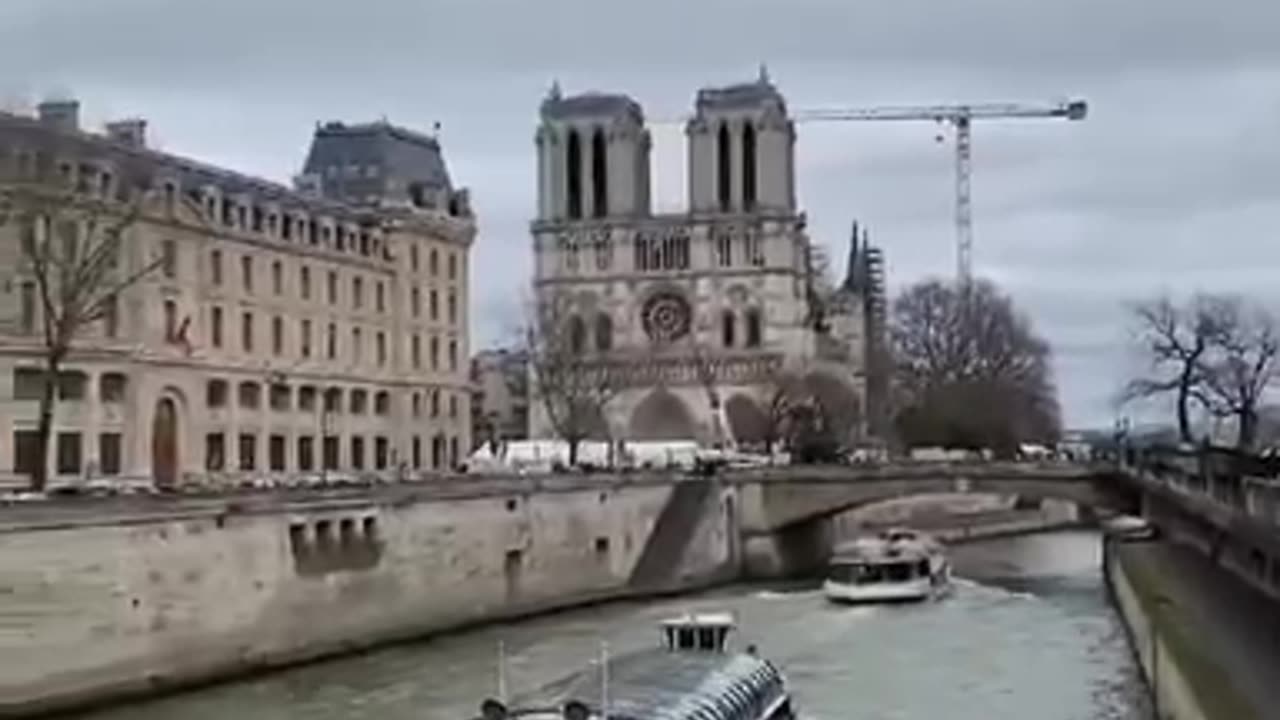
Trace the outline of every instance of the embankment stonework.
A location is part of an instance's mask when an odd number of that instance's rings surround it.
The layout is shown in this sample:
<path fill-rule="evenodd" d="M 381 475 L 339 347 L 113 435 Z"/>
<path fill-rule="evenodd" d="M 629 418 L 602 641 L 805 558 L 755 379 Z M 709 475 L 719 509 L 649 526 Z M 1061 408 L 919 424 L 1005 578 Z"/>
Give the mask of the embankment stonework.
<path fill-rule="evenodd" d="M 10 717 L 201 681 L 466 625 L 645 591 L 632 586 L 632 573 L 660 517 L 672 511 L 673 484 L 604 481 L 551 492 L 492 492 L 473 497 L 329 502 L 247 513 L 205 511 L 130 520 L 88 519 L 46 527 L 0 528 L 0 716 Z M 736 550 L 732 490 L 715 484 L 688 529 L 688 542 L 670 547 L 668 588 L 690 588 L 733 572 Z"/>

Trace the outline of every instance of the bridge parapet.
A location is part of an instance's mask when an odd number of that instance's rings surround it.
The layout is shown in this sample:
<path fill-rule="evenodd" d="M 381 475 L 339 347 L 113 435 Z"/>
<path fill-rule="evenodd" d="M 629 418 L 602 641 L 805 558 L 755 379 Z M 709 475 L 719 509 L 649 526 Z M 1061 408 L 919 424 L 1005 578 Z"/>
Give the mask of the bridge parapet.
<path fill-rule="evenodd" d="M 1154 486 L 1206 505 L 1218 513 L 1248 521 L 1276 533 L 1280 541 L 1280 469 L 1272 462 L 1221 449 L 1210 448 L 1195 451 L 1175 449 L 1150 449 L 1134 453 L 1125 463 L 1123 468 L 1148 486 Z"/>

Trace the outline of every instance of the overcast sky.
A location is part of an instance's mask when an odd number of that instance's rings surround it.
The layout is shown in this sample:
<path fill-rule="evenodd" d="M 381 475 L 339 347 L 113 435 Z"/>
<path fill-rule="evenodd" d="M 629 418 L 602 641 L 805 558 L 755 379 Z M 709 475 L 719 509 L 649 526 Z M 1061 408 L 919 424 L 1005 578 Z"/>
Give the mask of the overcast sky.
<path fill-rule="evenodd" d="M 480 225 L 472 272 L 476 348 L 500 338 L 518 307 L 516 288 L 529 276 L 528 220 L 535 201 L 533 135 L 538 103 L 555 77 L 568 93 L 596 89 L 631 92 L 651 115 L 674 115 L 689 108 L 697 87 L 751 80 L 763 61 L 793 108 L 947 102 L 1089 100 L 1088 121 L 996 121 L 977 124 L 974 136 L 975 269 L 1005 285 L 1055 348 L 1057 376 L 1069 425 L 1111 424 L 1111 398 L 1136 361 L 1126 350 L 1123 301 L 1169 289 L 1236 290 L 1280 307 L 1280 2 L 1273 0 L 894 0 L 654 0 L 626 4 L 603 0 L 363 0 L 359 2 L 284 0 L 2 0 L 0 15 L 0 103 L 12 107 L 52 94 L 77 96 L 89 124 L 124 115 L 144 115 L 160 148 L 285 182 L 300 168 L 315 121 L 378 119 L 428 130 L 438 120 L 454 183 L 471 187 Z M 860 218 L 886 252 L 891 289 L 954 269 L 952 154 L 930 123 L 801 125 L 797 147 L 799 191 L 813 237 L 843 258 L 850 220 Z M 684 198 L 682 136 L 678 129 L 655 132 L 655 193 L 660 209 L 678 209 Z"/>

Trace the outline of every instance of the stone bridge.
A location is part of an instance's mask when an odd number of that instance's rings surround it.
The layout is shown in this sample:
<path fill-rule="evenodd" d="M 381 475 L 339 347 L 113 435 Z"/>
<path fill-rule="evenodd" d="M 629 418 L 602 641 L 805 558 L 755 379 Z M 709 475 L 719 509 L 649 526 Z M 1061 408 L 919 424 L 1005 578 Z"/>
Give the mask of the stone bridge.
<path fill-rule="evenodd" d="M 824 560 L 830 549 L 829 518 L 848 510 L 910 495 L 952 493 L 1013 495 L 1032 501 L 1051 499 L 1071 501 L 1082 507 L 1134 512 L 1140 507 L 1140 490 L 1131 477 L 1119 472 L 1115 464 L 1083 464 L 1060 462 L 978 462 L 956 463 L 906 462 L 855 466 L 782 467 L 732 472 L 725 479 L 737 486 L 741 512 L 739 519 L 746 569 L 751 574 L 773 575 L 800 570 Z"/>

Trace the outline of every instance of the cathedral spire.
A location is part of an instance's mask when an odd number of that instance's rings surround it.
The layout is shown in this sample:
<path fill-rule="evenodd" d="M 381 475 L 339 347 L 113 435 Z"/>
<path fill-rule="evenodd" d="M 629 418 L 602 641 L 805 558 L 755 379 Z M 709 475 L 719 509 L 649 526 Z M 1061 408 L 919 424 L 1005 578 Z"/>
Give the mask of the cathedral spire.
<path fill-rule="evenodd" d="M 548 96 L 548 100 L 559 101 L 562 97 L 562 93 L 560 84 L 558 79 L 553 79 L 553 82 L 549 91 Z"/>
<path fill-rule="evenodd" d="M 768 71 L 767 64 L 762 62 L 759 67 L 758 83 L 762 85 L 766 85 L 770 84 L 770 80 Z"/>
<path fill-rule="evenodd" d="M 859 267 L 860 263 L 859 232 L 859 225 L 856 219 L 852 222 L 852 229 L 845 276 L 842 288 L 850 292 L 859 290 Z"/>

